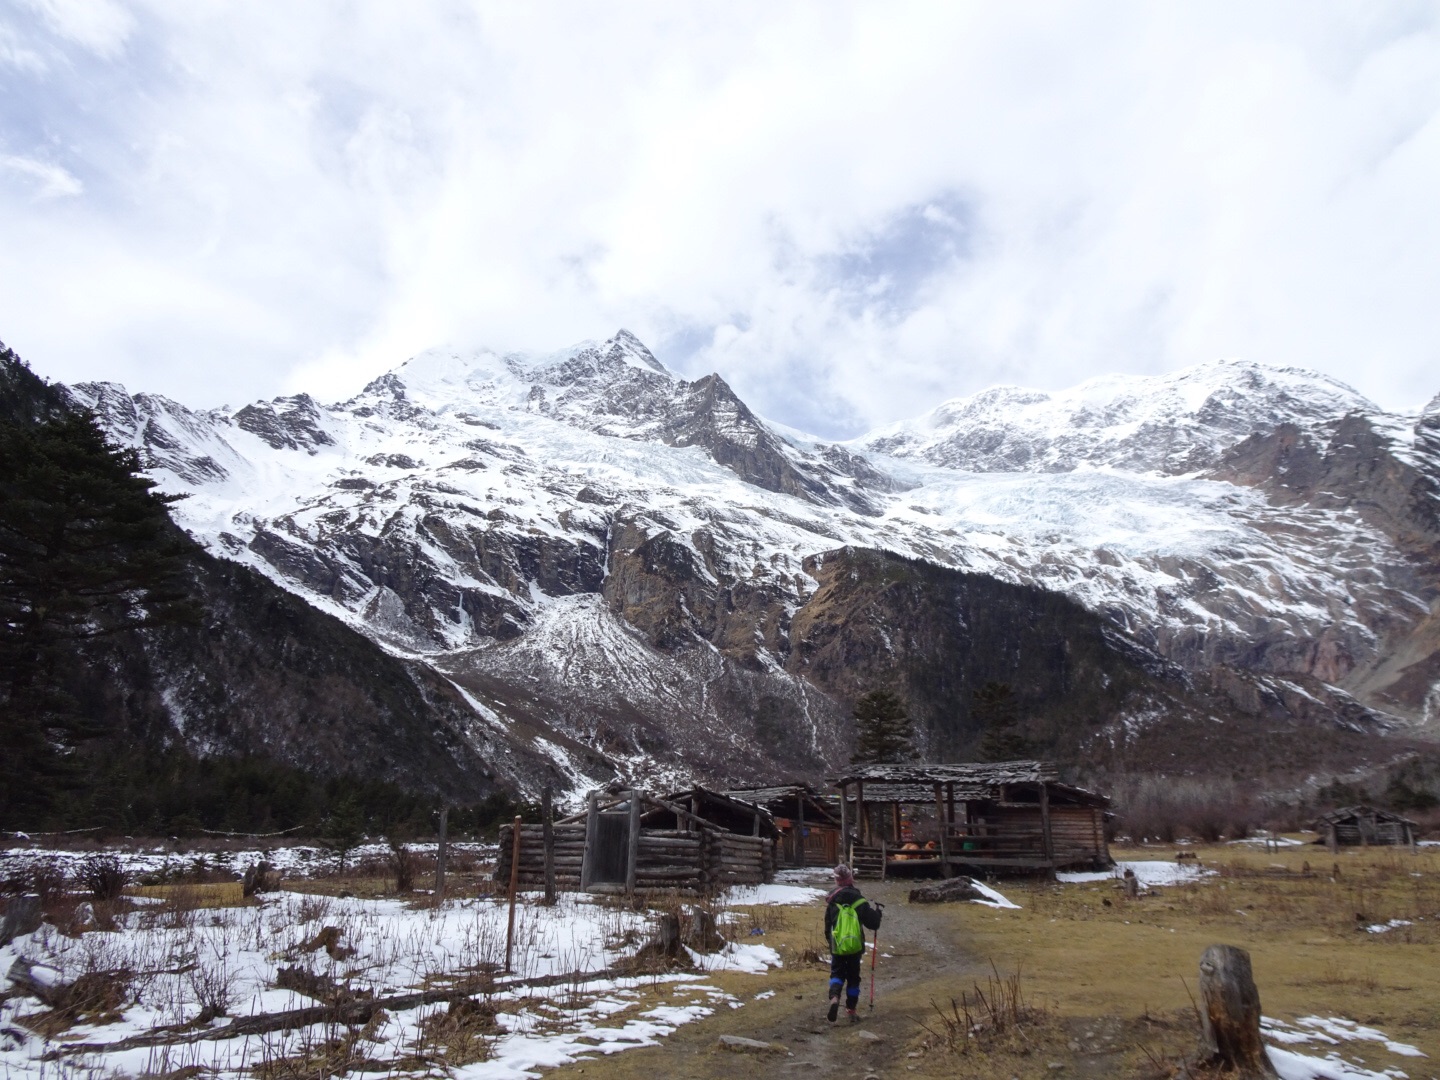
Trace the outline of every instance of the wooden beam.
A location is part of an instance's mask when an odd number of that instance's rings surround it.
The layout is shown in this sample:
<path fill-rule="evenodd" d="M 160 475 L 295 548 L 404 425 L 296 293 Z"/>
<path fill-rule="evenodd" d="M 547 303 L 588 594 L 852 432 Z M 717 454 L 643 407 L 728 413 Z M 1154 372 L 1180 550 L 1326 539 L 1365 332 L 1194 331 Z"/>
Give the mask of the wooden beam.
<path fill-rule="evenodd" d="M 1054 861 L 1054 851 L 1048 795 L 1048 784 L 1043 781 L 1039 781 L 1039 796 L 1041 815 L 1043 846 L 1044 854 L 1047 860 Z"/>
<path fill-rule="evenodd" d="M 598 827 L 599 799 L 598 792 L 593 790 L 587 794 L 587 805 L 585 843 L 582 862 L 580 887 L 582 891 L 589 889 L 593 876 Z"/>
<path fill-rule="evenodd" d="M 554 904 L 556 899 L 555 856 L 553 821 L 553 799 L 551 787 L 547 783 L 542 793 L 542 841 L 543 847 L 545 904 Z"/>
<path fill-rule="evenodd" d="M 448 807 L 442 807 L 439 816 L 437 858 L 435 876 L 435 894 L 437 903 L 443 901 L 446 883 L 447 839 Z"/>
<path fill-rule="evenodd" d="M 805 867 L 807 863 L 806 851 L 804 794 L 797 796 L 798 815 L 794 825 L 796 840 L 796 855 L 795 864 L 800 867 Z"/>
<path fill-rule="evenodd" d="M 637 873 L 640 833 L 641 804 L 641 793 L 635 789 L 631 789 L 630 794 L 626 883 L 626 894 L 633 894 L 635 888 Z"/>
<path fill-rule="evenodd" d="M 864 782 L 857 780 L 856 784 L 857 796 L 856 804 L 857 818 L 857 831 L 859 843 L 868 847 L 870 839 L 870 827 L 868 815 L 866 814 L 864 800 Z"/>
<path fill-rule="evenodd" d="M 942 795 L 941 783 L 936 782 L 934 786 L 934 792 L 937 814 L 937 821 L 939 829 L 939 847 L 941 859 L 942 877 L 949 878 L 953 872 L 949 862 L 949 833 L 950 827 L 946 817 L 946 809 Z"/>

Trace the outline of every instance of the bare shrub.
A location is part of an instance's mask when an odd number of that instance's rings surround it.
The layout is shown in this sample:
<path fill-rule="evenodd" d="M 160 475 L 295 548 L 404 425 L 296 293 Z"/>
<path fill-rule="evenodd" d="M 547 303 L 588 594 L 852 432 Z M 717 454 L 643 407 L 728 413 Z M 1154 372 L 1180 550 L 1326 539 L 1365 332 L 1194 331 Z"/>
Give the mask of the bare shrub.
<path fill-rule="evenodd" d="M 1264 816 L 1264 808 L 1248 789 L 1230 779 L 1172 778 L 1148 775 L 1121 779 L 1114 787 L 1120 829 L 1137 841 L 1150 840 L 1168 844 L 1187 837 L 1213 843 L 1225 837 L 1236 839 L 1247 836 Z"/>
<path fill-rule="evenodd" d="M 1024 996 L 1021 974 L 1018 970 L 1009 976 L 1001 976 L 992 961 L 992 973 L 983 989 L 977 981 L 970 992 L 962 992 L 959 999 L 951 998 L 948 1009 L 932 1000 L 931 1004 L 940 1025 L 939 1030 L 922 1023 L 933 1039 L 955 1053 L 966 1053 L 979 1041 L 1001 1038 L 1038 1026 L 1048 1019 L 1049 1014 L 1044 1009 L 1027 1002 Z"/>
<path fill-rule="evenodd" d="M 199 1024 L 207 1023 L 211 1020 L 228 1015 L 234 992 L 234 977 L 224 956 L 217 953 L 204 963 L 198 963 L 186 973 L 187 982 L 197 1004 L 201 1005 L 201 1011 L 195 1022 Z"/>
<path fill-rule="evenodd" d="M 407 893 L 413 891 L 416 874 L 418 868 L 415 854 L 404 844 L 393 839 L 389 841 L 390 853 L 389 864 L 396 883 L 395 888 L 398 893 Z"/>
<path fill-rule="evenodd" d="M 116 900 L 122 895 L 128 876 L 118 858 L 109 854 L 97 854 L 86 859 L 80 869 L 79 880 L 97 900 L 108 901 Z"/>

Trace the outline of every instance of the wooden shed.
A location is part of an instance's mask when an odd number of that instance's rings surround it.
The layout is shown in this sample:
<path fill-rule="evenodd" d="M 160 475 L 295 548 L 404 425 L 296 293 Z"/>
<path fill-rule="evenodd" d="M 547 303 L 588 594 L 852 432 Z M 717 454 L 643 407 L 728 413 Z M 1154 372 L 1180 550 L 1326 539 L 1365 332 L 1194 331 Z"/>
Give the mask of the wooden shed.
<path fill-rule="evenodd" d="M 810 866 L 834 867 L 840 860 L 839 822 L 832 807 L 825 804 L 816 791 L 803 783 L 779 786 L 727 790 L 724 795 L 758 805 L 770 812 L 778 830 L 777 861 L 782 866 L 798 868 Z"/>
<path fill-rule="evenodd" d="M 843 845 L 858 875 L 870 877 L 1000 871 L 1047 872 L 1070 868 L 1104 869 L 1113 865 L 1103 829 L 1109 801 L 1105 796 L 1060 782 L 1053 762 L 1013 761 L 1004 763 L 858 765 L 834 782 L 840 793 Z"/>
<path fill-rule="evenodd" d="M 1313 827 L 1320 835 L 1316 843 L 1325 843 L 1333 852 L 1340 846 L 1415 846 L 1418 824 L 1392 812 L 1364 805 L 1333 809 L 1315 820 Z"/>
<path fill-rule="evenodd" d="M 678 889 L 702 893 L 734 884 L 752 884 L 774 880 L 776 828 L 768 813 L 761 808 L 697 789 L 678 801 L 641 791 L 590 792 L 585 812 L 554 822 L 549 852 L 557 889 L 597 892 L 632 892 L 645 889 Z M 526 887 L 544 887 L 547 855 L 543 825 L 521 825 L 518 881 Z M 508 883 L 514 844 L 513 826 L 502 826 L 495 880 Z"/>

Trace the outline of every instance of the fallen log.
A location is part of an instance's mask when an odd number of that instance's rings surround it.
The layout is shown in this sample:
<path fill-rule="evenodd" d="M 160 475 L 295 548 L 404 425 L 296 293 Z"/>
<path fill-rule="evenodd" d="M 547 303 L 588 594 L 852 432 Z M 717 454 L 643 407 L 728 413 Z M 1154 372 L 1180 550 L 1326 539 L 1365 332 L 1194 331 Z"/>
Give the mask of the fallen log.
<path fill-rule="evenodd" d="M 967 877 L 957 877 L 916 888 L 911 890 L 908 898 L 910 903 L 931 903 L 956 902 L 989 899 L 977 889 L 973 880 Z"/>

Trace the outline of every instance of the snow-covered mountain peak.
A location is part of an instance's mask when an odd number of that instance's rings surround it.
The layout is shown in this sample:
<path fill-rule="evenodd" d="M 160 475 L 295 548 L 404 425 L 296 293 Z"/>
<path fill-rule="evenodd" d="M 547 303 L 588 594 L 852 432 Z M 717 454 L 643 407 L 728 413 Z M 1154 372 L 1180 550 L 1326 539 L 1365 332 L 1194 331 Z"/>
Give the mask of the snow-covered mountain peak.
<path fill-rule="evenodd" d="M 1256 432 L 1266 432 L 1285 422 L 1305 427 L 1331 422 L 1354 412 L 1379 413 L 1379 408 L 1342 382 L 1315 372 L 1236 360 L 1216 360 L 1159 376 L 1111 375 L 1095 378 L 1068 389 L 1050 392 L 1016 387 L 994 387 L 968 397 L 948 401 L 927 415 L 888 426 L 854 441 L 862 449 L 973 472 L 1068 471 L 1084 465 L 1172 475 L 1211 467 L 1225 450 Z"/>

